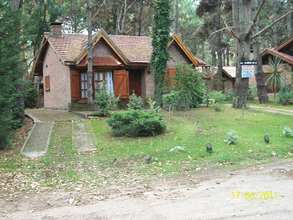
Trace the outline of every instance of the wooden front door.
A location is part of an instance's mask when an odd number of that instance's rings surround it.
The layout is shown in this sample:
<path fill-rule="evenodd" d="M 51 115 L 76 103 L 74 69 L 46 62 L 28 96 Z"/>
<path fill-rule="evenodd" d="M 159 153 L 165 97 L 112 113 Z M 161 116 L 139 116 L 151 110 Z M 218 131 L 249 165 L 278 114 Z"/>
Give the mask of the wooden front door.
<path fill-rule="evenodd" d="M 80 80 L 80 73 L 78 71 L 72 70 L 71 71 L 71 97 L 73 101 L 77 101 L 81 99 L 81 94 L 80 89 L 81 91 Z"/>
<path fill-rule="evenodd" d="M 129 76 L 128 71 L 124 70 L 115 70 L 114 73 L 114 92 L 115 96 L 119 97 L 122 99 L 128 99 L 129 95 Z"/>
<path fill-rule="evenodd" d="M 141 71 L 130 71 L 129 74 L 129 90 L 130 94 L 134 93 L 138 96 L 141 96 L 142 92 L 141 85 Z"/>

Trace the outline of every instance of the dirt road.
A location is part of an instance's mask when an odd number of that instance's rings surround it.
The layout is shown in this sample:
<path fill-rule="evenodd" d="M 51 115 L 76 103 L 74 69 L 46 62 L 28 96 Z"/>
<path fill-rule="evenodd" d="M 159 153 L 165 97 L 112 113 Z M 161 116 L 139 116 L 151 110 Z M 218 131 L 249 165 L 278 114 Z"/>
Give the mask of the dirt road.
<path fill-rule="evenodd" d="M 293 219 L 293 161 L 287 161 L 256 167 L 234 172 L 226 172 L 217 177 L 189 186 L 181 186 L 171 187 L 169 183 L 163 181 L 159 183 L 157 188 L 147 191 L 136 197 L 130 196 L 126 196 L 100 201 L 95 201 L 90 205 L 57 207 L 44 209 L 40 211 L 36 210 L 26 210 L 8 213 L 0 215 L 0 219 L 23 220 L 33 220 L 37 219 L 46 220 L 64 220 L 117 219 L 137 219 L 141 220 L 148 219 L 177 219 L 237 219 L 256 220 L 261 219 L 268 220 L 272 219 L 277 220 L 286 220 Z M 30 202 L 29 198 L 21 203 Z"/>

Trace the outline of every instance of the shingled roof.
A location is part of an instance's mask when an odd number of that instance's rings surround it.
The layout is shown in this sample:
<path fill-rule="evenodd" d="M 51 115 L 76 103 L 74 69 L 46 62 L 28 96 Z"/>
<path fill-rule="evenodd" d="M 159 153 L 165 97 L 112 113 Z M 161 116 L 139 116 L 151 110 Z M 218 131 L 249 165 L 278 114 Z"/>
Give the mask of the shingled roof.
<path fill-rule="evenodd" d="M 102 30 L 95 35 L 94 40 L 98 36 L 106 38 L 116 52 L 122 56 L 130 63 L 149 63 L 151 59 L 152 51 L 152 38 L 145 36 L 140 36 L 118 35 L 108 35 Z M 58 56 L 59 56 L 63 63 L 75 63 L 80 60 L 80 58 L 86 55 L 87 35 L 81 34 L 63 34 L 59 36 L 53 36 L 46 32 L 44 39 L 44 46 L 48 42 L 55 51 Z M 185 54 L 191 61 L 194 65 L 199 66 L 204 66 L 207 64 L 200 59 L 194 56 L 177 36 L 173 36 L 171 41 L 175 40 L 178 45 L 179 41 L 179 46 Z"/>
<path fill-rule="evenodd" d="M 263 59 L 269 55 L 276 57 L 280 59 L 289 64 L 293 65 L 293 56 L 292 56 L 284 51 L 287 47 L 291 46 L 293 42 L 293 36 L 290 38 L 285 42 L 278 46 L 274 48 L 266 48 L 262 53 L 262 55 Z"/>

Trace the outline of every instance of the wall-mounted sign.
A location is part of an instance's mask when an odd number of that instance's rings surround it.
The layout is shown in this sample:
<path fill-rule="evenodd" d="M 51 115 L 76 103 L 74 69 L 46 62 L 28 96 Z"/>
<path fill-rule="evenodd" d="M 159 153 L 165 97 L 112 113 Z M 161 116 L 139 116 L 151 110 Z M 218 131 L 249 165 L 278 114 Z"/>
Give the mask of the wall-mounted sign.
<path fill-rule="evenodd" d="M 255 75 L 256 71 L 256 69 L 257 61 L 242 61 L 240 62 L 241 72 L 241 77 L 244 78 L 251 78 Z"/>

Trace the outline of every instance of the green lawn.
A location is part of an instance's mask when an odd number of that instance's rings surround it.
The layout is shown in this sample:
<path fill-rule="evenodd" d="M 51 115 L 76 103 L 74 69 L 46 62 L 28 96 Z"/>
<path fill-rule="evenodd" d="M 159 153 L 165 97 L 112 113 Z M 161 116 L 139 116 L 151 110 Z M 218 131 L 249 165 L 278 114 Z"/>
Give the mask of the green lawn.
<path fill-rule="evenodd" d="M 35 182 L 41 186 L 58 187 L 66 186 L 68 188 L 86 184 L 87 187 L 99 185 L 101 186 L 117 182 L 127 182 L 137 177 L 147 179 L 151 176 L 173 176 L 194 173 L 197 167 L 234 167 L 251 165 L 276 159 L 285 159 L 293 156 L 293 139 L 282 136 L 282 127 L 287 126 L 293 127 L 293 117 L 263 113 L 257 113 L 248 111 L 236 110 L 227 107 L 221 112 L 216 112 L 212 109 L 201 108 L 187 112 L 175 112 L 170 121 L 164 112 L 167 124 L 167 130 L 164 135 L 146 138 L 119 138 L 111 136 L 111 131 L 104 119 L 91 120 L 87 121 L 89 129 L 94 129 L 98 142 L 96 152 L 79 154 L 73 146 L 71 137 L 72 129 L 70 122 L 56 122 L 53 132 L 48 154 L 39 160 L 29 160 L 19 155 L 18 151 L 10 151 L 0 154 L 0 173 L 4 174 L 11 173 L 21 174 L 25 185 L 31 186 L 30 182 Z M 225 134 L 230 130 L 235 130 L 240 137 L 237 145 L 229 146 L 224 142 Z M 267 146 L 263 140 L 263 136 L 266 132 L 270 134 L 272 143 Z M 207 154 L 205 147 L 208 142 L 214 146 L 214 153 Z M 186 149 L 182 152 L 170 152 L 171 147 L 180 146 Z M 145 164 L 143 158 L 147 155 L 151 155 L 154 161 L 150 164 Z M 5 181 L 5 177 L 1 178 Z"/>

